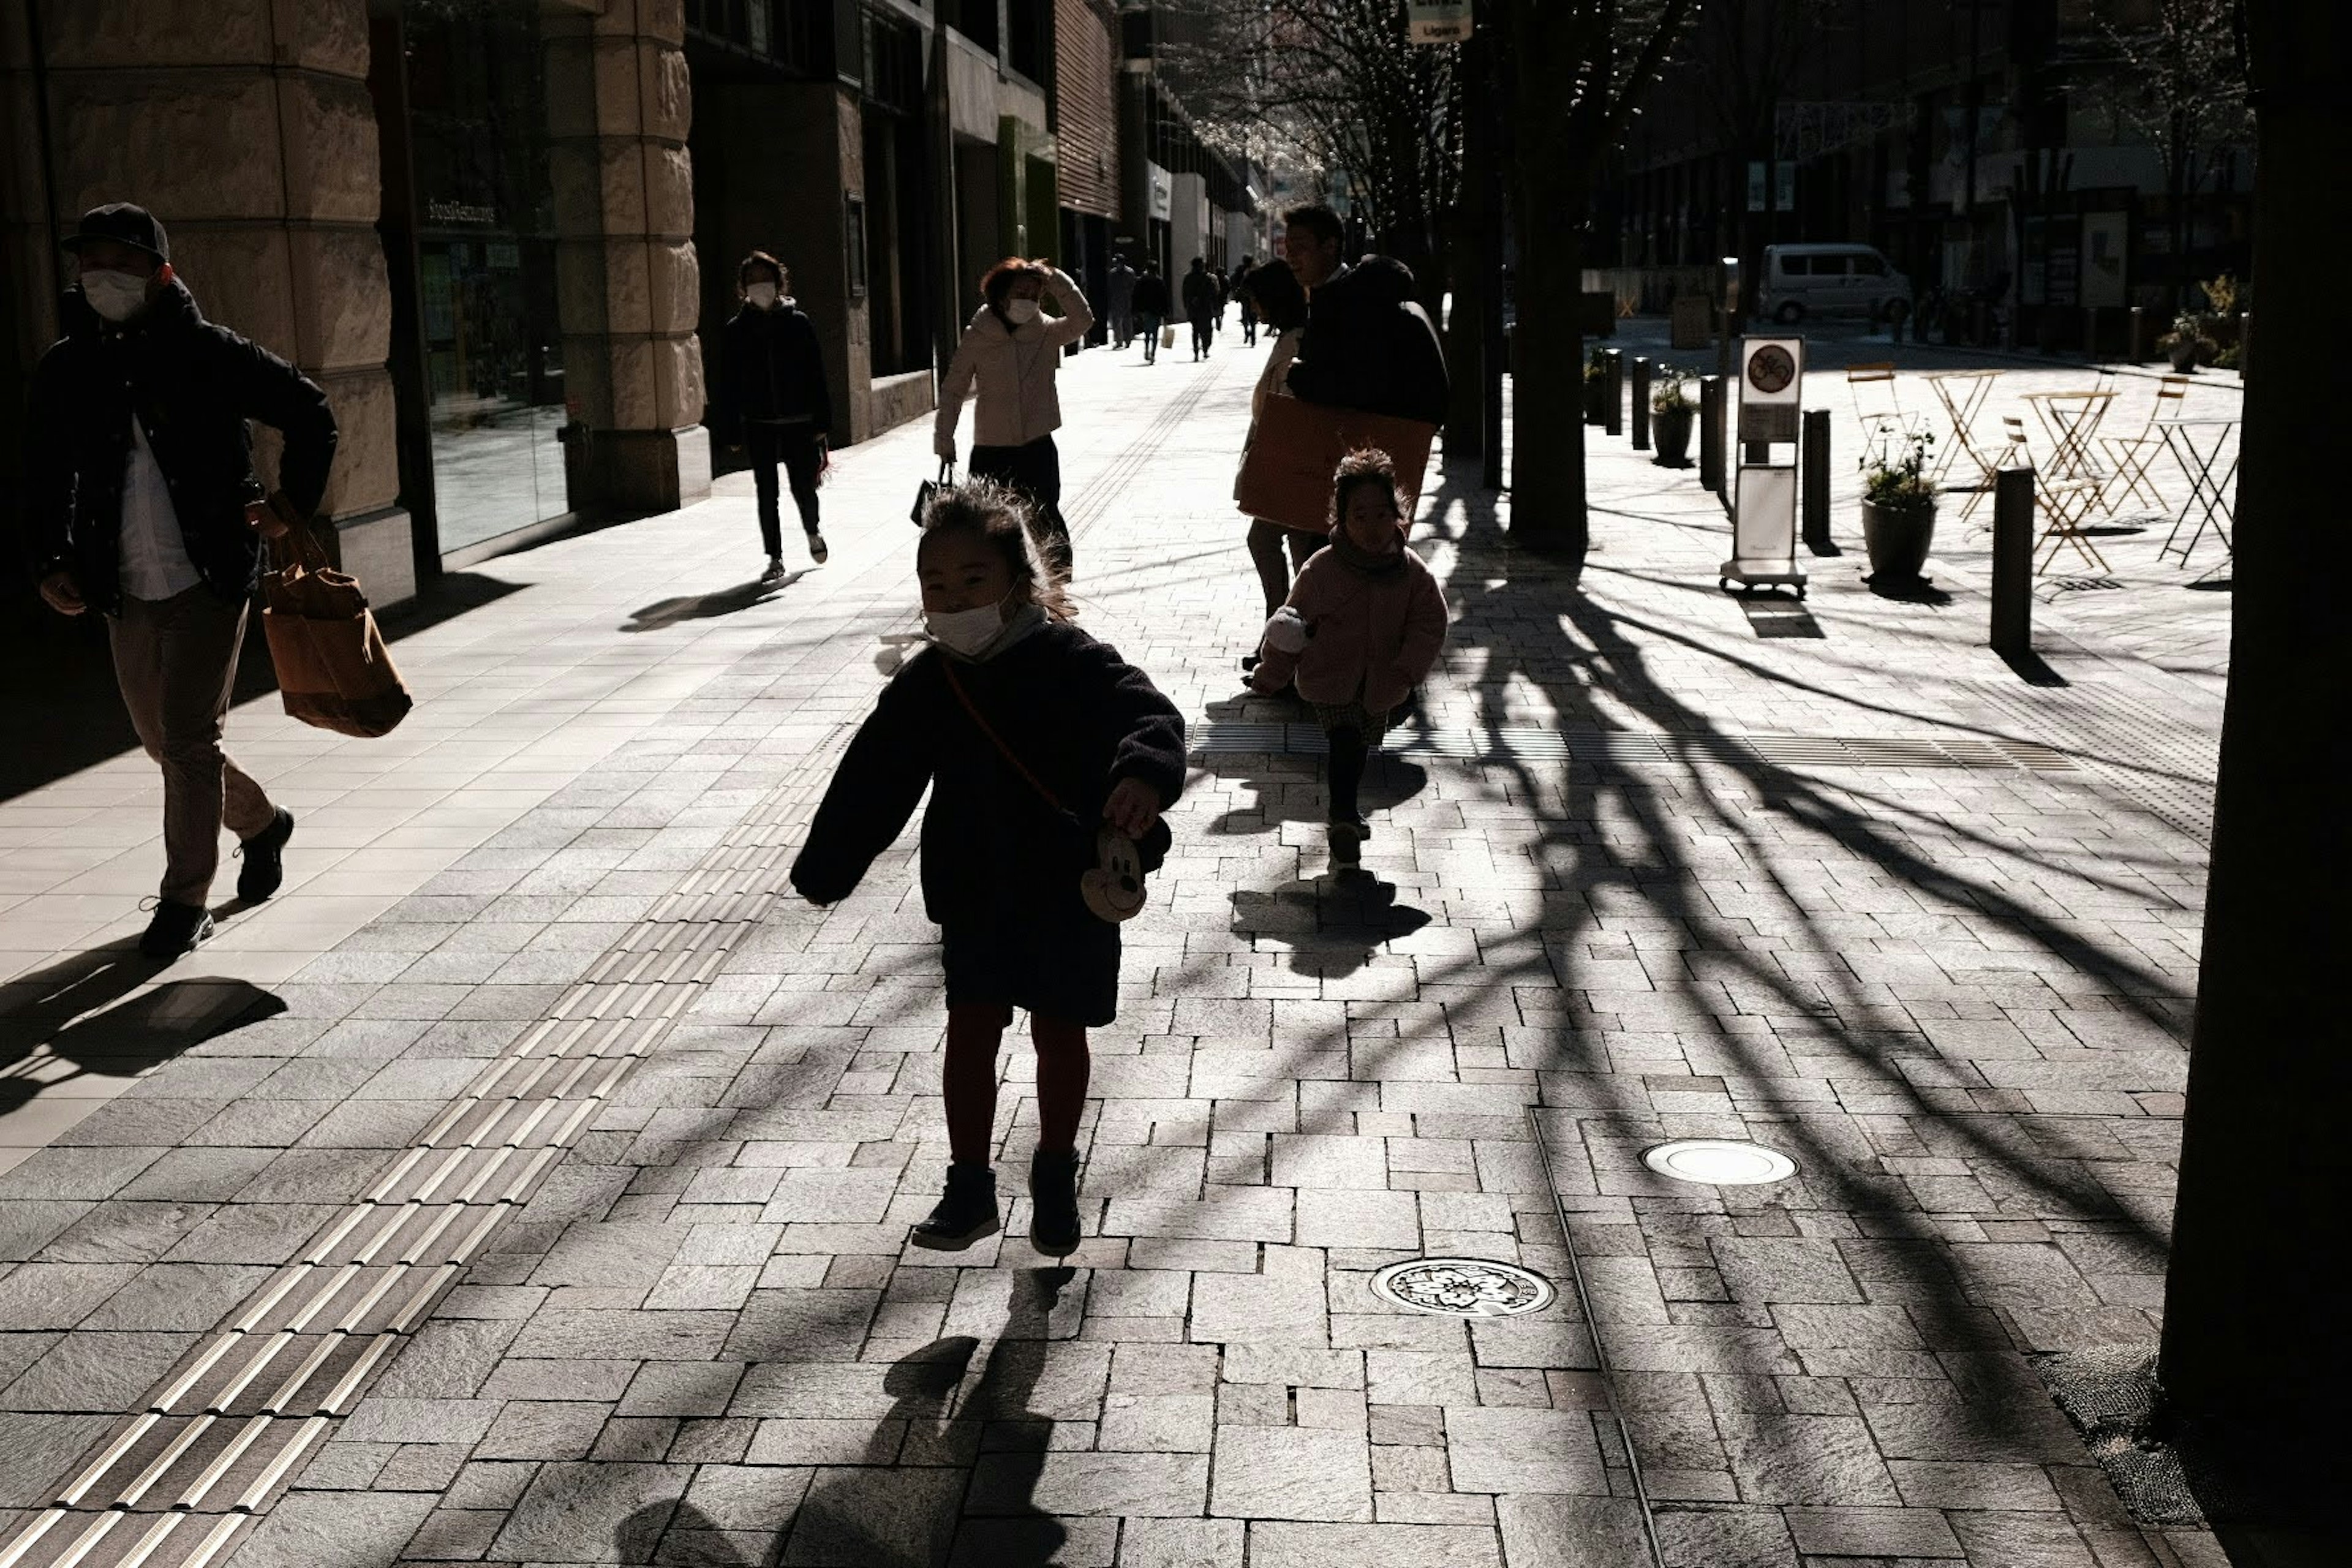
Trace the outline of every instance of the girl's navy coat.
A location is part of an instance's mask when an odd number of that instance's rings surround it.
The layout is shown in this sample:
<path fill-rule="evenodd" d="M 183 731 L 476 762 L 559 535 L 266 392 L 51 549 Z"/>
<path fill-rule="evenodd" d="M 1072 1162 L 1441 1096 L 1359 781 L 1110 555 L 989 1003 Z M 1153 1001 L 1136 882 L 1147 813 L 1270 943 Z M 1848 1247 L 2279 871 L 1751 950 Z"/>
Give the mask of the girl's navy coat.
<path fill-rule="evenodd" d="M 1185 783 L 1184 721 L 1174 705 L 1113 649 L 1074 626 L 1050 623 L 982 664 L 956 660 L 954 672 L 972 703 L 1022 763 L 1085 826 L 1083 833 L 1052 810 L 976 725 L 946 680 L 947 654 L 933 647 L 916 654 L 886 689 L 841 762 L 791 874 L 794 889 L 820 904 L 836 901 L 854 890 L 872 861 L 896 839 L 929 784 L 932 789 L 922 828 L 921 882 L 927 914 L 946 931 L 949 1001 L 998 1001 L 1090 1024 L 1109 1022 L 1102 999 L 1116 997 L 1118 930 L 1087 911 L 1078 892 L 1078 874 L 1094 863 L 1092 839 L 1110 789 L 1123 778 L 1139 777 L 1172 805 Z"/>

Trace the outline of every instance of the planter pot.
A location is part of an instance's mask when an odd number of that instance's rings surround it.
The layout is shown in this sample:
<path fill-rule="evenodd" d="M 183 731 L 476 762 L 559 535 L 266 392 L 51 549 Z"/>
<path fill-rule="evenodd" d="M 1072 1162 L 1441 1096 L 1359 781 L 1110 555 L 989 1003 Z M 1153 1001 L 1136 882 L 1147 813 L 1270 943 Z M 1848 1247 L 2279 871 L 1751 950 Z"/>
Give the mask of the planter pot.
<path fill-rule="evenodd" d="M 2198 364 L 2198 349 L 2194 342 L 2174 344 L 2168 352 L 2168 357 L 2173 370 L 2178 373 L 2193 374 Z"/>
<path fill-rule="evenodd" d="M 1661 466 L 1677 468 L 1688 466 L 1688 447 L 1695 423 L 1696 410 L 1687 406 L 1653 413 L 1652 434 L 1656 452 L 1654 462 Z"/>
<path fill-rule="evenodd" d="M 1871 580 L 1874 585 L 1897 586 L 1918 582 L 1931 549 L 1936 518 L 1934 506 L 1902 511 L 1888 511 L 1865 500 L 1862 504 L 1863 527 Z"/>
<path fill-rule="evenodd" d="M 1609 383 L 1605 377 L 1598 381 L 1588 381 L 1585 384 L 1585 424 L 1594 426 L 1606 426 L 1608 418 L 1610 396 Z"/>

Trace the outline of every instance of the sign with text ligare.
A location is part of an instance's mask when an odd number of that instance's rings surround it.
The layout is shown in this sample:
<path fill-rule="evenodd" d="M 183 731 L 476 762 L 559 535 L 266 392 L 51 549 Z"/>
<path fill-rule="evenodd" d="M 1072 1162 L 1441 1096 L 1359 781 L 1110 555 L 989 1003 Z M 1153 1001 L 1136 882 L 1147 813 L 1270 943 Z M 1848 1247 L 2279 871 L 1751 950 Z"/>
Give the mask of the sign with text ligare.
<path fill-rule="evenodd" d="M 1464 43 L 1473 37 L 1473 6 L 1465 0 L 1461 3 L 1413 4 L 1408 5 L 1409 41 L 1414 45 L 1442 45 Z"/>

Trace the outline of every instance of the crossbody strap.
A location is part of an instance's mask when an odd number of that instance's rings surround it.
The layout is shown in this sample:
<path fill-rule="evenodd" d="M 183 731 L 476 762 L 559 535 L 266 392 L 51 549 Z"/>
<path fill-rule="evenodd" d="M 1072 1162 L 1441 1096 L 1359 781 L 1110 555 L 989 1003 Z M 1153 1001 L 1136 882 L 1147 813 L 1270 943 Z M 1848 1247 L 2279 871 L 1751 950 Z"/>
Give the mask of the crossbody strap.
<path fill-rule="evenodd" d="M 1053 793 L 1032 773 L 987 721 L 969 696 L 947 656 L 943 652 L 940 658 L 941 669 L 950 689 L 969 716 L 1011 766 L 1055 813 L 1067 817 L 1071 816 Z"/>

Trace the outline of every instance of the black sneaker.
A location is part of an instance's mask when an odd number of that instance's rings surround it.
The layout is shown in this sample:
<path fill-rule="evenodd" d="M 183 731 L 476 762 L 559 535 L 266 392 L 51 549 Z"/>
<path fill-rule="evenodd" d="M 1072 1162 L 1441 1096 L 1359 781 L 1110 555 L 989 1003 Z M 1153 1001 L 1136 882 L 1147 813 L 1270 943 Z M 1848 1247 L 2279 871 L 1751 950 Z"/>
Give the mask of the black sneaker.
<path fill-rule="evenodd" d="M 1352 868 L 1360 865 L 1360 847 L 1364 835 L 1355 822 L 1344 819 L 1328 822 L 1328 832 L 1331 861 L 1336 868 Z"/>
<path fill-rule="evenodd" d="M 918 1247 L 937 1250 L 959 1251 L 1002 1228 L 1002 1219 L 997 1202 L 994 1172 L 987 1166 L 950 1164 L 944 1194 L 929 1216 L 910 1228 L 910 1241 Z"/>
<path fill-rule="evenodd" d="M 1079 1248 L 1083 1237 L 1077 1201 L 1079 1160 L 1076 1150 L 1055 1152 L 1038 1150 L 1034 1156 L 1030 1182 L 1032 1204 L 1031 1242 L 1039 1253 L 1056 1258 L 1066 1257 Z"/>
<path fill-rule="evenodd" d="M 811 529 L 805 534 L 809 552 L 813 563 L 822 565 L 829 560 L 829 548 L 820 531 Z"/>
<path fill-rule="evenodd" d="M 237 879 L 238 900 L 249 905 L 267 900 L 279 889 L 283 879 L 282 852 L 295 826 L 295 818 L 287 809 L 276 808 L 271 825 L 242 841 L 237 853 L 243 861 Z"/>
<path fill-rule="evenodd" d="M 214 932 L 214 921 L 205 909 L 168 900 L 158 900 L 149 926 L 139 941 L 140 952 L 152 959 L 171 960 L 192 951 Z"/>

